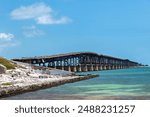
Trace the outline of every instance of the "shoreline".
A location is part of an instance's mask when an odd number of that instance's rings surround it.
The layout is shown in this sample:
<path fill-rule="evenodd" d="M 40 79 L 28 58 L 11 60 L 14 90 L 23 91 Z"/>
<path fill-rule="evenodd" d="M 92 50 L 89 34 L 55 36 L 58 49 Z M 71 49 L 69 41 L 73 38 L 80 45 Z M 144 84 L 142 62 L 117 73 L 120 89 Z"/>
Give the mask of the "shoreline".
<path fill-rule="evenodd" d="M 100 76 L 98 75 L 85 75 L 83 76 L 71 76 L 59 78 L 52 79 L 54 78 L 46 79 L 41 79 L 42 82 L 38 82 L 36 83 L 23 86 L 11 86 L 3 88 L 0 89 L 0 98 L 2 98 L 12 96 L 19 94 L 20 94 L 33 91 L 44 89 L 53 87 L 61 85 L 68 83 L 73 83 L 79 81 L 86 80 Z"/>

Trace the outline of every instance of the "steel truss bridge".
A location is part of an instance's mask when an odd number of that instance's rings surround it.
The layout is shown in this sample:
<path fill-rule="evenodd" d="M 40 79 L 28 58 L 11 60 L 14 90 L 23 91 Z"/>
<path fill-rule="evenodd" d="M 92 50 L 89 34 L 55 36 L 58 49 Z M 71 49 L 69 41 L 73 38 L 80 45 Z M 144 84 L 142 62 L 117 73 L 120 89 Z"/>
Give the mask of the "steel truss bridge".
<path fill-rule="evenodd" d="M 94 71 L 104 70 L 108 70 L 121 69 L 137 67 L 142 66 L 142 65 L 136 62 L 128 60 L 129 59 L 123 59 L 110 56 L 99 54 L 92 52 L 73 52 L 75 53 L 61 54 L 50 56 L 41 56 L 29 57 L 25 57 L 18 59 L 14 59 L 12 60 L 17 61 L 31 64 L 37 66 L 41 66 L 53 68 L 69 71 L 76 72 Z"/>

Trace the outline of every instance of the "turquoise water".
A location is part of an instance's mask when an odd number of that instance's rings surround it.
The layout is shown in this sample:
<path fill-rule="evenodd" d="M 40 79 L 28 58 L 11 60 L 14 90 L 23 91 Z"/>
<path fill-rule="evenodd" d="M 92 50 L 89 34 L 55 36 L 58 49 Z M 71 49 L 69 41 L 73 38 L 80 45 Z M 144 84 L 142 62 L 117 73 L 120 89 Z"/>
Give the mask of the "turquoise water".
<path fill-rule="evenodd" d="M 51 88 L 37 91 L 23 94 L 6 98 L 4 99 L 104 99 L 102 98 L 111 99 L 130 99 L 130 96 L 135 98 L 131 98 L 132 99 L 142 97 L 142 99 L 150 99 L 150 70 L 149 66 L 144 68 L 137 68 L 127 69 L 115 70 L 101 71 L 91 72 L 81 73 L 84 74 L 98 74 L 101 76 L 93 79 L 87 80 L 86 80 L 74 83 L 67 84 L 56 87 Z"/>

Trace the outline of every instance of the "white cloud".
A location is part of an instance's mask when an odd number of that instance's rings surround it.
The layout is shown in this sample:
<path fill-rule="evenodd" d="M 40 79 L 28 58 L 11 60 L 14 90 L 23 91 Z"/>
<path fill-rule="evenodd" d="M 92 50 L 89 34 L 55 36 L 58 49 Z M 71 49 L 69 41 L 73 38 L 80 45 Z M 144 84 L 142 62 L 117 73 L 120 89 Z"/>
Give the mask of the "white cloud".
<path fill-rule="evenodd" d="M 38 4 L 34 4 L 29 6 L 21 6 L 21 7 L 16 9 L 11 12 L 11 17 L 14 19 L 22 20 L 31 19 L 35 20 L 38 24 L 63 24 L 68 23 L 72 20 L 71 19 L 65 16 L 58 18 L 60 19 L 55 19 L 53 16 L 54 11 L 48 6 L 46 4 L 42 3 L 36 3 Z"/>
<path fill-rule="evenodd" d="M 26 37 L 31 38 L 39 36 L 44 35 L 44 32 L 36 27 L 37 26 L 31 25 L 33 26 L 23 27 L 23 33 Z"/>
<path fill-rule="evenodd" d="M 13 34 L 9 33 L 0 33 L 0 48 L 1 52 L 3 49 L 4 51 L 6 47 L 7 48 L 13 47 L 18 45 L 18 42 L 14 40 L 15 36 Z"/>
<path fill-rule="evenodd" d="M 14 35 L 9 33 L 0 33 L 0 40 L 5 40 L 9 41 L 13 39 L 14 37 Z"/>
<path fill-rule="evenodd" d="M 67 17 L 61 17 L 61 18 L 57 20 L 50 17 L 50 15 L 45 15 L 43 16 L 42 16 L 37 19 L 37 23 L 40 24 L 65 24 L 71 22 L 71 21 L 72 20 Z"/>

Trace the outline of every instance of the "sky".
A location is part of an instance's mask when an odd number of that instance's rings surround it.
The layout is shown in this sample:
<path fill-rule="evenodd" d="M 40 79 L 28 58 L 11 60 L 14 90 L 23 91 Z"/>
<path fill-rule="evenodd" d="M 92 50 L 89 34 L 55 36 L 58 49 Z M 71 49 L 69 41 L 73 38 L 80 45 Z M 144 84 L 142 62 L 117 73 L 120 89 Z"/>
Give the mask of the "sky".
<path fill-rule="evenodd" d="M 149 55 L 150 47 L 150 0 L 12 0 L 0 0 L 0 56 L 2 56 L 10 59 L 13 58 L 27 57 L 49 55 L 53 55 L 62 53 L 77 52 L 95 52 L 101 54 L 108 55 L 125 59 L 129 59 L 141 63 L 150 65 L 150 53 Z"/>

